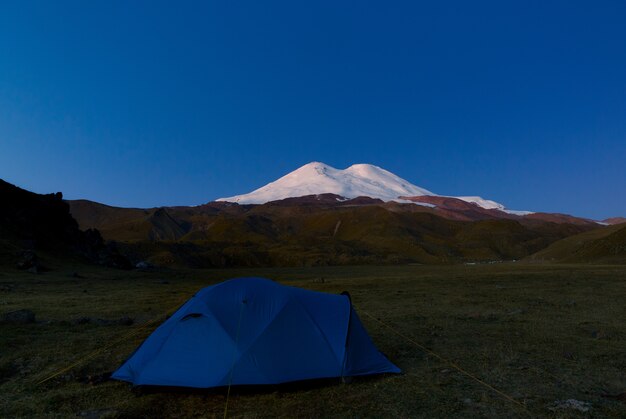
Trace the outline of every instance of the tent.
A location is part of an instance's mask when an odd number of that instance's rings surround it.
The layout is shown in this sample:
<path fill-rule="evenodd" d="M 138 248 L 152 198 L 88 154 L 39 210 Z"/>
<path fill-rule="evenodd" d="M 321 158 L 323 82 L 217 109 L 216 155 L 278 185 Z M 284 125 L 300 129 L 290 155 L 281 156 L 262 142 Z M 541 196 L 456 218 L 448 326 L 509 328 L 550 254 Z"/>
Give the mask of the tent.
<path fill-rule="evenodd" d="M 360 321 L 347 294 L 335 295 L 281 285 L 271 280 L 260 278 L 236 278 L 202 289 L 153 332 L 119 369 L 113 373 L 112 378 L 138 385 L 174 386 L 204 388 L 237 385 L 275 384 L 303 380 L 334 377 L 346 377 L 382 373 L 400 373 L 399 369 L 377 350 Z"/>

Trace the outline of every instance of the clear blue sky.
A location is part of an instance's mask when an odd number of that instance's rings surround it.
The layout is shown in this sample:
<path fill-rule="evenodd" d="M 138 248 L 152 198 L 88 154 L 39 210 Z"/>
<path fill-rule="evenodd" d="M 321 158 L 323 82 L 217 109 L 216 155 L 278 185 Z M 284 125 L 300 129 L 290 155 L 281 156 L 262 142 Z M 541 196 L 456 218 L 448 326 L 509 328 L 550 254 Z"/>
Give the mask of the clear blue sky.
<path fill-rule="evenodd" d="M 510 208 L 569 213 L 598 218 L 626 214 L 626 2 L 530 1 L 457 2 L 187 1 L 18 1 L 0 3 L 0 178 L 37 192 L 63 191 L 67 198 L 85 198 L 118 206 L 151 206 L 204 203 L 219 197 L 248 192 L 312 160 L 343 168 L 355 163 L 374 163 L 438 194 L 479 195 L 502 202 Z"/>

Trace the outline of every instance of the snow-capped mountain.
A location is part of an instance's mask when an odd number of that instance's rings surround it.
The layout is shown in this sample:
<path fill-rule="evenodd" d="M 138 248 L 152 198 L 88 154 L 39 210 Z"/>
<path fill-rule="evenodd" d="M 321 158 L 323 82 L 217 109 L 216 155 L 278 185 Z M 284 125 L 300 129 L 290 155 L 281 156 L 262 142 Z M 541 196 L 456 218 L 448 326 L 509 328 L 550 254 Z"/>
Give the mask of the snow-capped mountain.
<path fill-rule="evenodd" d="M 268 202 L 297 197 L 330 193 L 349 199 L 365 196 L 379 199 L 386 202 L 391 201 L 408 202 L 401 197 L 432 196 L 440 196 L 430 191 L 415 185 L 382 168 L 369 164 L 355 164 L 343 170 L 334 168 L 321 162 L 312 162 L 250 193 L 226 198 L 221 198 L 217 200 L 242 204 L 263 204 Z M 528 212 L 507 210 L 502 204 L 476 196 L 461 196 L 456 198 L 471 203 L 486 209 L 494 209 L 519 215 L 527 214 Z M 421 205 L 430 205 L 425 203 L 414 202 Z"/>
<path fill-rule="evenodd" d="M 218 201 L 235 202 L 241 204 L 261 204 L 272 201 L 293 197 L 331 193 L 348 199 L 363 196 L 389 201 L 398 200 L 400 196 L 410 196 L 435 195 L 431 192 L 412 184 L 388 171 L 376 166 L 367 164 L 355 164 L 344 170 L 337 169 L 320 162 L 312 162 L 250 193 L 231 197 L 218 199 Z"/>

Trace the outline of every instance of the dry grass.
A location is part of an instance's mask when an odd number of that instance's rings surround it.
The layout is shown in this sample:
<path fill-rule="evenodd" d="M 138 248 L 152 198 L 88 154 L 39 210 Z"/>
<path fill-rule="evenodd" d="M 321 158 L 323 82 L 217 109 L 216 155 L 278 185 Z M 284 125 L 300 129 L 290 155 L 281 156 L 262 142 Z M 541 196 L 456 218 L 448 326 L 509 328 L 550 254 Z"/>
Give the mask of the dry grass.
<path fill-rule="evenodd" d="M 349 290 L 363 321 L 380 350 L 404 370 L 404 374 L 356 379 L 352 384 L 328 383 L 316 386 L 271 388 L 260 392 L 232 391 L 228 412 L 235 417 L 363 417 L 576 417 L 582 413 L 549 410 L 556 400 L 575 399 L 592 403 L 591 417 L 626 417 L 626 403 L 601 397 L 603 393 L 619 394 L 626 391 L 626 302 L 626 268 L 622 266 L 558 266 L 503 264 L 444 267 L 415 266 L 259 269 L 249 270 L 186 270 L 130 273 L 90 267 L 54 266 L 54 271 L 38 276 L 10 270 L 0 271 L 0 313 L 27 307 L 37 314 L 38 323 L 26 325 L 0 325 L 0 417 L 69 417 L 88 410 L 100 417 L 211 417 L 223 415 L 226 392 L 134 394 L 126 383 L 110 382 L 95 385 L 84 382 L 87 376 L 114 370 L 154 327 L 76 324 L 79 317 L 113 319 L 129 315 L 140 324 L 163 315 L 204 286 L 235 276 L 265 276 L 292 285 L 334 293 Z M 367 312 L 524 404 L 527 411 L 460 373 L 441 360 L 428 355 L 380 323 L 363 314 Z M 42 384 L 36 382 L 98 349 L 96 357 Z M 74 278 L 67 273 L 77 271 L 86 278 Z M 130 332 L 138 332 L 128 339 L 116 340 Z"/>

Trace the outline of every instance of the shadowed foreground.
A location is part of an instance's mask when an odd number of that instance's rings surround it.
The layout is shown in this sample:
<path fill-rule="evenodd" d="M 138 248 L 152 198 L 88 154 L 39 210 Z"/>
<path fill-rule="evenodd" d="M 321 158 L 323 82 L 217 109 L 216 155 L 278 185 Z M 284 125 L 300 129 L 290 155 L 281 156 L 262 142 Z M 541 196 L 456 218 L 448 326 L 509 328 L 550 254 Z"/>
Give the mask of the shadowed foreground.
<path fill-rule="evenodd" d="M 246 275 L 264 276 L 291 285 L 333 293 L 348 290 L 365 326 L 379 349 L 403 370 L 404 374 L 355 379 L 350 385 L 334 382 L 312 385 L 285 385 L 258 390 L 232 388 L 229 401 L 228 416 L 274 417 L 362 416 L 481 417 L 577 417 L 626 417 L 626 402 L 620 399 L 626 391 L 626 303 L 626 268 L 618 266 L 496 264 L 446 267 L 419 266 L 312 268 L 130 272 L 79 266 L 55 266 L 51 272 L 38 275 L 10 270 L 0 271 L 0 314 L 27 308 L 36 314 L 36 323 L 0 323 L 0 417 L 65 417 L 79 414 L 85 417 L 210 417 L 224 414 L 226 390 L 206 392 L 165 391 L 136 395 L 125 383 L 101 380 L 99 375 L 114 370 L 165 317 L 199 289 L 223 279 Z M 471 379 L 437 357 L 425 353 L 408 339 L 418 342 L 519 402 L 524 408 Z M 570 399 L 586 403 L 587 413 L 568 407 L 556 408 L 556 402 Z M 41 384 L 36 383 L 83 359 L 85 361 Z"/>

